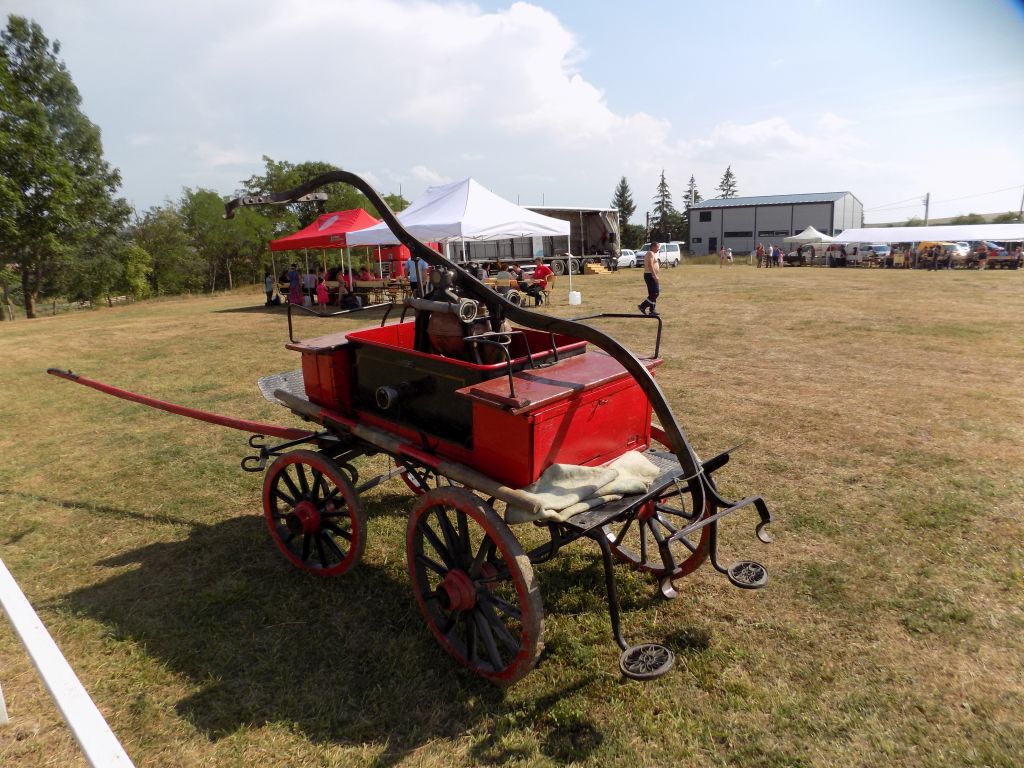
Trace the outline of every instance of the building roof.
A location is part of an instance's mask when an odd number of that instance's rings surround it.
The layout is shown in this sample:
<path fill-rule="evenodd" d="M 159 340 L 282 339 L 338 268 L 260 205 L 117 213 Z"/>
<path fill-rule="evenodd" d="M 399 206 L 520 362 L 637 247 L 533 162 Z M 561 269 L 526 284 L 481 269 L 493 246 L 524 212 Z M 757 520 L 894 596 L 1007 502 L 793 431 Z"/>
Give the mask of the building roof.
<path fill-rule="evenodd" d="M 729 199 L 717 198 L 701 201 L 690 208 L 695 209 L 719 208 L 753 206 L 832 202 L 852 193 L 845 191 L 841 192 L 811 193 L 728 198 Z"/>

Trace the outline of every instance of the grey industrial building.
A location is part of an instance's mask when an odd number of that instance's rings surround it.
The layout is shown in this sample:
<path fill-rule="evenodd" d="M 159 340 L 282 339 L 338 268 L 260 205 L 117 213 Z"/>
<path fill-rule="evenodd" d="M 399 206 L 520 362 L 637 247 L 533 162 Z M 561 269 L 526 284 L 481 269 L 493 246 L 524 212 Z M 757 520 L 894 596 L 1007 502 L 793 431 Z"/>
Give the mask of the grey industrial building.
<path fill-rule="evenodd" d="M 863 205 L 851 192 L 832 192 L 731 198 L 706 200 L 690 207 L 690 253 L 697 255 L 712 253 L 723 247 L 732 248 L 734 252 L 745 253 L 754 250 L 758 242 L 780 245 L 783 238 L 799 233 L 809 226 L 813 226 L 822 233 L 832 236 L 846 229 L 863 227 Z"/>

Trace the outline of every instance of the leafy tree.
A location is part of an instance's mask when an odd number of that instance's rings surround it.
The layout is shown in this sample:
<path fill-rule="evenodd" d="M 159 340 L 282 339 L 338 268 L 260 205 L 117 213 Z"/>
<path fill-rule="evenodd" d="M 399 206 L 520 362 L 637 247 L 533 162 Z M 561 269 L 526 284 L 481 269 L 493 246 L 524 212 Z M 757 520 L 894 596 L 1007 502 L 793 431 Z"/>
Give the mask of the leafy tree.
<path fill-rule="evenodd" d="M 993 219 L 993 223 L 1013 223 L 1022 221 L 1020 213 L 1013 211 L 1000 214 Z"/>
<path fill-rule="evenodd" d="M 661 174 L 656 194 L 653 200 L 653 207 L 650 220 L 650 236 L 652 240 L 669 240 L 673 237 L 682 237 L 684 233 L 684 225 L 682 216 L 674 206 L 672 202 L 672 196 L 663 170 Z"/>
<path fill-rule="evenodd" d="M 130 234 L 135 243 L 147 252 L 151 259 L 151 270 L 149 274 L 150 290 L 155 295 L 169 295 L 202 290 L 204 283 L 204 261 L 192 245 L 185 229 L 185 222 L 181 213 L 175 205 L 169 203 L 149 210 L 131 226 Z"/>
<path fill-rule="evenodd" d="M 74 300 L 91 300 L 95 303 L 104 298 L 110 306 L 114 296 L 127 295 L 133 299 L 146 298 L 151 290 L 148 280 L 152 262 L 150 254 L 123 235 L 98 239 L 82 251 L 82 257 L 74 262 L 72 271 L 73 279 L 66 290 L 68 298 Z"/>
<path fill-rule="evenodd" d="M 949 222 L 951 225 L 970 224 L 982 224 L 986 223 L 985 217 L 976 213 L 969 213 L 971 214 L 962 215 L 955 217 Z"/>
<path fill-rule="evenodd" d="M 386 194 L 381 196 L 391 209 L 396 213 L 402 211 L 410 205 L 410 201 L 406 199 L 400 194 Z M 372 207 L 368 212 L 374 212 L 376 208 Z M 340 208 L 335 210 L 345 210 L 345 208 Z M 370 202 L 364 197 L 367 203 Z M 354 207 L 349 205 L 349 208 Z M 361 206 L 365 208 L 367 206 Z"/>
<path fill-rule="evenodd" d="M 64 64 L 58 60 L 59 42 L 51 45 L 38 24 L 11 14 L 6 29 L 0 33 L 0 131 L 4 143 L 0 158 L 0 205 L 5 223 L 0 229 L 0 249 L 18 264 L 27 318 L 35 317 L 35 305 L 42 290 L 60 285 L 76 255 L 76 249 L 91 240 L 117 232 L 130 212 L 125 200 L 113 197 L 120 183 L 119 173 L 103 160 L 99 131 L 79 109 L 81 98 Z"/>
<path fill-rule="evenodd" d="M 10 266 L 0 263 L 0 322 L 7 319 L 14 320 L 13 309 L 13 302 L 10 291 L 12 286 L 17 282 L 17 276 L 14 270 Z"/>
<path fill-rule="evenodd" d="M 924 226 L 924 220 L 917 216 L 911 216 L 902 226 L 915 227 L 920 226 Z"/>
<path fill-rule="evenodd" d="M 620 226 L 624 228 L 629 222 L 636 210 L 636 206 L 632 198 L 631 191 L 627 179 L 623 176 L 616 187 L 610 205 L 618 210 L 619 216 Z"/>
<path fill-rule="evenodd" d="M 377 210 L 362 193 L 347 184 L 331 184 L 318 191 L 327 193 L 328 199 L 323 202 L 296 203 L 286 206 L 268 207 L 260 210 L 267 218 L 275 222 L 282 222 L 281 231 L 293 231 L 309 225 L 323 212 L 362 208 L 379 217 Z M 326 172 L 338 170 L 337 166 L 324 162 L 314 161 L 295 164 L 285 161 L 276 161 L 264 155 L 265 171 L 262 175 L 254 175 L 244 182 L 244 194 L 268 194 L 285 191 Z M 401 210 L 409 204 L 400 196 L 392 196 L 392 200 L 385 199 L 394 210 Z M 392 201 L 401 207 L 396 208 Z"/>
<path fill-rule="evenodd" d="M 262 264 L 267 242 L 273 235 L 273 221 L 251 209 L 240 209 L 231 221 L 223 218 L 225 200 L 215 192 L 208 190 L 186 190 L 181 206 L 182 215 L 191 244 L 205 260 L 207 284 L 211 291 L 216 290 L 218 281 L 222 274 L 227 290 L 233 289 L 235 268 L 241 268 L 256 279 Z"/>
<path fill-rule="evenodd" d="M 719 193 L 719 197 L 724 199 L 735 198 L 738 194 L 735 176 L 731 170 L 731 164 L 725 172 L 717 188 Z"/>
<path fill-rule="evenodd" d="M 635 249 L 644 243 L 647 233 L 646 229 L 643 224 L 621 223 L 620 226 L 621 229 L 620 236 L 622 247 L 626 248 Z"/>

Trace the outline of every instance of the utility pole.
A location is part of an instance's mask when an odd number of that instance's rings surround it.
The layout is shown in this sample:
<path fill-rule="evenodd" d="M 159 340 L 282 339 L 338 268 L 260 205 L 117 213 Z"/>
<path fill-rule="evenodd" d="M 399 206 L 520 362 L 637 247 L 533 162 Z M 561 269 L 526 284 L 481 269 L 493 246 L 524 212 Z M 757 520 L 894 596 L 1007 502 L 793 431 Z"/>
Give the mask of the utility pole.
<path fill-rule="evenodd" d="M 925 207 L 924 224 L 926 226 L 928 225 L 929 217 L 930 192 L 924 196 L 923 202 Z"/>
<path fill-rule="evenodd" d="M 1024 223 L 1024 191 L 1022 191 L 1022 196 L 1021 203 L 1018 214 L 1018 220 Z"/>

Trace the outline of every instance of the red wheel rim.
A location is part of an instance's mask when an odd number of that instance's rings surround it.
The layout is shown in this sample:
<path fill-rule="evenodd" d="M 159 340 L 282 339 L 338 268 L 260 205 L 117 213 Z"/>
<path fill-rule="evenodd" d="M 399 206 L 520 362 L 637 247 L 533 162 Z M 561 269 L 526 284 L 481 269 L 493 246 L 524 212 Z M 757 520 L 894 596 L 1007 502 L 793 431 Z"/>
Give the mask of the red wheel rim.
<path fill-rule="evenodd" d="M 460 664 L 496 684 L 509 685 L 531 671 L 542 649 L 542 607 L 531 565 L 511 531 L 490 506 L 464 488 L 444 487 L 426 492 L 415 505 L 409 521 L 407 540 L 407 557 L 411 581 L 421 613 L 436 639 Z"/>
<path fill-rule="evenodd" d="M 334 461 L 325 455 L 307 450 L 298 450 L 280 456 L 270 467 L 264 480 L 263 499 L 264 514 L 272 539 L 288 560 L 297 567 L 320 576 L 342 575 L 359 563 L 365 544 L 365 516 L 350 481 Z"/>

